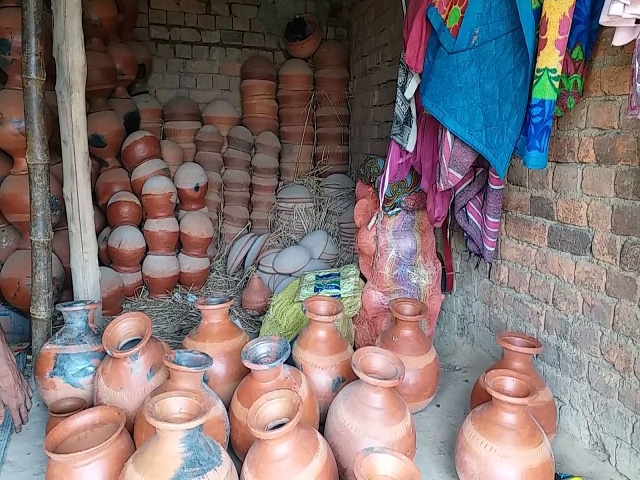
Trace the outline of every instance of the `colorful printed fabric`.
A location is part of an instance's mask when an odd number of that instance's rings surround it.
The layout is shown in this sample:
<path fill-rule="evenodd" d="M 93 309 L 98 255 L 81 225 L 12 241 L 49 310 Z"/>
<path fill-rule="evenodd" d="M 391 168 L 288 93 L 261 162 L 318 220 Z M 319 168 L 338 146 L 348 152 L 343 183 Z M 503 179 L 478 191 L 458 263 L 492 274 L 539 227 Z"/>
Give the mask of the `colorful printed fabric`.
<path fill-rule="evenodd" d="M 591 57 L 599 28 L 598 21 L 604 5 L 604 0 L 576 0 L 574 14 L 563 63 L 562 73 L 560 77 L 559 93 L 555 111 L 556 117 L 561 117 L 567 112 L 573 109 L 582 96 L 587 63 Z"/>
<path fill-rule="evenodd" d="M 540 23 L 537 56 L 530 99 L 522 132 L 524 136 L 519 142 L 517 152 L 523 159 L 525 166 L 532 169 L 541 169 L 546 167 L 548 156 L 548 150 L 554 116 L 556 101 L 558 97 L 561 72 L 569 35 L 576 0 L 544 1 Z"/>
<path fill-rule="evenodd" d="M 442 18 L 443 23 L 449 31 L 452 37 L 457 37 L 459 33 L 463 18 L 469 3 L 469 0 L 434 0 L 433 3 L 438 12 Z"/>
<path fill-rule="evenodd" d="M 403 26 L 404 51 L 406 63 L 412 71 L 418 74 L 422 72 L 426 46 L 431 30 L 431 25 L 426 19 L 426 10 L 433 0 L 409 0 Z"/>

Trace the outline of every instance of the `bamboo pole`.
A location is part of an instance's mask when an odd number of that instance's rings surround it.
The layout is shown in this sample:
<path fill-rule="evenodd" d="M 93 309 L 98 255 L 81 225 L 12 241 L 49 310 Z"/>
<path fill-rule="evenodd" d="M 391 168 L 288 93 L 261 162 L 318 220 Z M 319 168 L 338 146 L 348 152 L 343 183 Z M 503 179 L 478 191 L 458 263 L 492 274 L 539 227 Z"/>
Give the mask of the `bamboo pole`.
<path fill-rule="evenodd" d="M 82 0 L 57 0 L 52 3 L 54 21 L 53 36 L 57 74 L 56 87 L 62 148 L 64 184 L 64 196 L 68 222 L 70 246 L 70 262 L 73 280 L 74 297 L 78 300 L 101 300 L 97 241 L 95 233 L 93 205 L 91 187 L 91 167 L 88 146 L 85 94 L 86 80 L 86 58 L 82 25 Z M 95 320 L 101 326 L 101 310 L 97 310 Z"/>
<path fill-rule="evenodd" d="M 31 273 L 32 278 L 30 311 L 32 324 L 32 350 L 35 357 L 50 335 L 53 309 L 52 262 L 52 234 L 51 217 L 48 137 L 45 125 L 44 85 L 45 77 L 45 67 L 43 55 L 43 0 L 22 0 L 22 72 L 25 126 L 26 136 L 26 160 L 28 166 L 30 201 Z"/>

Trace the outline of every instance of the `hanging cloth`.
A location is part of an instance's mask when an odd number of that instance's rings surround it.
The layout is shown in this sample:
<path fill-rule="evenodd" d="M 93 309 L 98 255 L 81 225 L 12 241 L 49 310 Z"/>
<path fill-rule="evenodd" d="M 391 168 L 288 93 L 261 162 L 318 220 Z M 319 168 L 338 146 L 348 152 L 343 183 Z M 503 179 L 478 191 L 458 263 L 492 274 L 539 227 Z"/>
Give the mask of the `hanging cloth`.
<path fill-rule="evenodd" d="M 600 25 L 608 27 L 615 27 L 615 30 L 612 42 L 612 46 L 622 46 L 635 40 L 640 34 L 640 24 L 635 23 L 640 17 L 640 0 L 605 0 L 599 21 Z"/>
<path fill-rule="evenodd" d="M 426 21 L 426 11 L 432 0 L 410 0 L 405 16 L 403 27 L 404 51 L 407 66 L 414 72 L 420 74 L 423 69 L 424 59 L 426 46 L 431 29 L 431 25 Z"/>
<path fill-rule="evenodd" d="M 391 132 L 391 139 L 395 141 L 401 148 L 410 153 L 413 152 L 416 144 L 417 134 L 417 123 L 415 94 L 420 82 L 420 75 L 412 71 L 406 63 L 404 53 L 402 53 L 400 58 L 398 70 L 397 89 Z"/>

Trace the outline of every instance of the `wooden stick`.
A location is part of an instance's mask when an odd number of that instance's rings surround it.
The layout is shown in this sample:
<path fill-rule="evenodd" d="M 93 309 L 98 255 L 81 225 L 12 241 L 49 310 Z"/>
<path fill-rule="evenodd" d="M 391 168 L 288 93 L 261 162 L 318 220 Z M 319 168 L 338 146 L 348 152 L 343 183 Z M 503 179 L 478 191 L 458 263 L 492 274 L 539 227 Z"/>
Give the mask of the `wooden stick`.
<path fill-rule="evenodd" d="M 88 147 L 85 94 L 86 80 L 86 58 L 82 25 L 82 0 L 58 0 L 52 3 L 54 22 L 53 40 L 57 75 L 56 91 L 58 101 L 63 163 L 64 187 L 64 196 L 68 222 L 70 246 L 70 262 L 73 280 L 74 296 L 76 300 L 100 300 L 100 278 L 98 260 L 98 249 L 94 223 L 94 216 L 91 187 L 91 166 Z M 96 324 L 101 325 L 101 309 L 96 314 Z"/>
<path fill-rule="evenodd" d="M 53 309 L 52 262 L 52 243 L 53 235 L 51 223 L 50 184 L 48 137 L 45 124 L 44 84 L 45 78 L 45 67 L 43 55 L 43 0 L 22 0 L 22 69 L 24 112 L 26 136 L 26 159 L 28 167 L 30 200 L 31 272 L 31 301 L 30 310 L 32 326 L 32 348 L 34 358 L 50 335 Z"/>

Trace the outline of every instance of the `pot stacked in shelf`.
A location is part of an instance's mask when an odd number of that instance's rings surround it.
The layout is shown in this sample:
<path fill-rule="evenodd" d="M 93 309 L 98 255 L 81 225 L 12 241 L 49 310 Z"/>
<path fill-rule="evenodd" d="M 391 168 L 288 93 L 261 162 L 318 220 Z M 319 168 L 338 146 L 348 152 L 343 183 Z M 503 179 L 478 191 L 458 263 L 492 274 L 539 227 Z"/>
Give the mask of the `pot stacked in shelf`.
<path fill-rule="evenodd" d="M 251 160 L 251 155 L 254 145 L 254 138 L 250 131 L 244 126 L 236 126 L 230 130 L 227 136 L 228 147 L 223 156 L 224 166 L 224 172 L 222 176 L 222 181 L 224 189 L 223 230 L 223 240 L 228 244 L 239 234 L 246 230 L 250 217 L 250 192 L 251 178 L 250 174 Z"/>
<path fill-rule="evenodd" d="M 318 107 L 315 114 L 317 141 L 315 155 L 316 166 L 321 168 L 326 176 L 336 173 L 347 173 L 349 169 L 349 127 L 350 113 L 347 101 L 350 77 L 348 68 L 349 62 L 349 53 L 342 44 L 336 41 L 328 41 L 321 44 L 314 56 L 316 95 Z"/>
<path fill-rule="evenodd" d="M 235 126 L 240 124 L 240 116 L 236 108 L 228 102 L 223 100 L 216 100 L 207 105 L 202 114 L 203 123 L 206 125 L 214 125 L 223 136 L 224 142 L 221 150 L 221 154 L 225 152 L 228 145 L 227 136 L 230 130 Z"/>
<path fill-rule="evenodd" d="M 277 71 L 272 61 L 262 56 L 255 55 L 246 60 L 241 68 L 241 74 L 242 122 L 251 132 L 255 137 L 266 130 L 277 134 L 279 126 L 278 117 L 278 104 L 276 100 L 277 78 Z"/>
<path fill-rule="evenodd" d="M 292 181 L 310 172 L 312 168 L 315 135 L 314 126 L 313 97 L 313 71 L 305 61 L 298 59 L 291 59 L 284 63 L 278 72 L 279 80 L 278 98 L 280 125 L 280 139 L 282 146 L 280 161 L 280 180 L 285 181 Z"/>
<path fill-rule="evenodd" d="M 250 218 L 253 233 L 268 233 L 270 225 L 269 214 L 276 201 L 275 195 L 278 184 L 279 162 L 278 160 L 281 148 L 280 141 L 274 133 L 268 131 L 259 134 L 255 140 L 255 153 L 252 159 L 252 192 L 251 201 L 252 209 Z"/>
<path fill-rule="evenodd" d="M 193 161 L 196 153 L 196 146 L 194 140 L 196 133 L 202 126 L 202 117 L 198 105 L 191 99 L 184 97 L 176 97 L 166 104 L 164 111 L 164 133 L 166 138 L 175 142 L 182 148 L 184 161 L 189 162 Z"/>
<path fill-rule="evenodd" d="M 223 168 L 223 159 L 220 153 L 225 139 L 215 126 L 211 125 L 205 125 L 197 133 L 195 139 L 197 150 L 195 160 L 206 172 L 208 179 L 208 189 L 205 199 L 209 212 L 209 216 L 214 227 L 218 227 L 222 190 L 222 181 L 221 176 Z"/>

